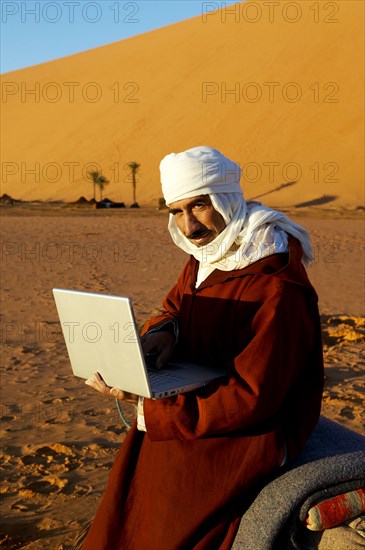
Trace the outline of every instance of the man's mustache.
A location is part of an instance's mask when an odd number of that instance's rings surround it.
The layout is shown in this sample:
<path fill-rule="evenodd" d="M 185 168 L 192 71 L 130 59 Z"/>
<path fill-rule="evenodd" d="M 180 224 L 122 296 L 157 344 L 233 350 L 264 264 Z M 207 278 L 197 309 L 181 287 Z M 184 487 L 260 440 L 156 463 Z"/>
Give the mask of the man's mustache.
<path fill-rule="evenodd" d="M 185 236 L 189 239 L 191 240 L 204 236 L 209 233 L 209 230 L 207 228 L 203 228 L 198 230 L 197 230 Z"/>

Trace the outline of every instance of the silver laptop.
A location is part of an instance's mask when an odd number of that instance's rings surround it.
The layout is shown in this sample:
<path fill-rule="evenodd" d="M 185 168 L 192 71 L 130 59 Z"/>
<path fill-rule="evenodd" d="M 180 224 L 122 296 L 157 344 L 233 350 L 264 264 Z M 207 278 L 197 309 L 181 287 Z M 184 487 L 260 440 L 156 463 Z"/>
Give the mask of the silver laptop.
<path fill-rule="evenodd" d="M 94 372 L 99 372 L 107 385 L 148 398 L 161 398 L 196 389 L 205 385 L 214 379 L 226 374 L 224 370 L 195 364 L 174 362 L 170 363 L 162 371 L 147 365 L 144 358 L 130 297 L 124 297 L 61 289 L 54 288 L 53 292 L 69 357 L 74 375 L 86 379 L 91 378 Z"/>

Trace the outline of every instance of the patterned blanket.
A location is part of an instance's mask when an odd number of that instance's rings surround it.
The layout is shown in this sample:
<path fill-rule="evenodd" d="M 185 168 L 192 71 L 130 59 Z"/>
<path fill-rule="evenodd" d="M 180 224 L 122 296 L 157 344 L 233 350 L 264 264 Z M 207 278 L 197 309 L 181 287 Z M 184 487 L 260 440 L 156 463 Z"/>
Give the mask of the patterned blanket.
<path fill-rule="evenodd" d="M 342 524 L 348 520 L 356 517 L 365 512 L 365 489 L 362 488 L 352 491 L 322 500 L 309 509 L 306 520 L 306 525 L 308 529 L 315 531 L 321 531 Z"/>

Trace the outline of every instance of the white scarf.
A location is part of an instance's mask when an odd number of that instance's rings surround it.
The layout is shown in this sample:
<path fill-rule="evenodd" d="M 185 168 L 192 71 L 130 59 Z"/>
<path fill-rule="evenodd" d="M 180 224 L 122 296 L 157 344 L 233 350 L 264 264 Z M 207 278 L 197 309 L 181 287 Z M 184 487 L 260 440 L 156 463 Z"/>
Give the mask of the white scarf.
<path fill-rule="evenodd" d="M 307 231 L 302 227 L 291 220 L 283 213 L 264 206 L 258 202 L 245 202 L 239 183 L 241 172 L 240 166 L 229 159 L 216 149 L 206 146 L 199 146 L 180 153 L 172 153 L 163 158 L 160 165 L 162 189 L 167 205 L 180 200 L 202 195 L 209 195 L 214 209 L 222 215 L 226 225 L 223 231 L 208 245 L 199 247 L 187 239 L 178 228 L 173 215 L 169 218 L 169 231 L 176 245 L 199 260 L 199 281 L 203 280 L 215 269 L 229 271 L 243 268 L 260 259 L 273 254 L 288 251 L 288 234 L 292 235 L 300 241 L 303 251 L 303 263 L 307 264 L 313 259 L 311 243 Z"/>
<path fill-rule="evenodd" d="M 292 235 L 300 241 L 303 251 L 303 263 L 307 264 L 313 259 L 311 243 L 307 231 L 301 226 L 291 220 L 283 213 L 264 206 L 260 203 L 252 201 L 246 202 L 241 193 L 209 194 L 213 206 L 222 216 L 226 224 L 225 229 L 210 243 L 202 247 L 198 247 L 185 237 L 178 228 L 173 215 L 171 213 L 168 227 L 174 243 L 189 254 L 193 255 L 201 264 L 201 268 L 207 266 L 225 271 L 241 269 L 258 260 L 273 254 L 288 251 L 288 234 Z"/>
<path fill-rule="evenodd" d="M 240 184 L 241 170 L 240 166 L 226 157 L 216 149 L 206 146 L 199 146 L 180 153 L 172 153 L 165 156 L 160 163 L 160 169 L 162 190 L 167 206 L 173 202 L 201 195 L 206 195 L 212 193 L 228 193 L 241 192 Z"/>

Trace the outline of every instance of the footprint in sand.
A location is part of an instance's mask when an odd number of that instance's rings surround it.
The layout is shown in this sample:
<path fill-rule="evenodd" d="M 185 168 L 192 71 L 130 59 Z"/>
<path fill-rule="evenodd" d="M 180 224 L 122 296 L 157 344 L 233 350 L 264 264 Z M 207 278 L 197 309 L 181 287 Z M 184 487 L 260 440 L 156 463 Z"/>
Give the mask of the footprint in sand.
<path fill-rule="evenodd" d="M 11 505 L 11 508 L 22 512 L 26 512 L 35 510 L 39 508 L 39 504 L 29 501 L 17 501 Z"/>
<path fill-rule="evenodd" d="M 36 349 L 35 347 L 22 346 L 21 352 L 24 354 L 33 353 L 37 350 Z"/>
<path fill-rule="evenodd" d="M 330 346 L 334 346 L 343 342 L 361 342 L 364 338 L 364 330 L 365 322 L 364 318 L 342 315 L 338 316 L 328 316 L 324 321 L 322 327 L 324 344 Z"/>
<path fill-rule="evenodd" d="M 41 402 L 46 405 L 52 404 L 59 405 L 57 404 L 62 404 L 65 402 L 71 401 L 75 400 L 75 397 L 69 396 L 65 396 L 61 397 L 56 397 L 51 399 L 47 399 Z"/>
<path fill-rule="evenodd" d="M 40 480 L 36 480 L 27 484 L 25 488 L 35 493 L 45 494 L 49 494 L 55 492 L 60 492 L 66 487 L 68 483 L 68 479 L 63 479 L 56 477 L 47 477 Z"/>
<path fill-rule="evenodd" d="M 28 448 L 18 460 L 22 465 L 23 473 L 26 475 L 18 489 L 18 494 L 23 497 L 23 500 L 16 501 L 13 506 L 16 510 L 23 511 L 29 510 L 29 503 L 36 495 L 40 496 L 61 493 L 71 494 L 77 496 L 83 496 L 88 494 L 92 491 L 92 487 L 88 484 L 72 482 L 66 477 L 63 474 L 76 469 L 82 464 L 82 457 L 78 457 L 71 447 L 65 445 L 54 443 L 56 444 L 46 445 Z"/>
<path fill-rule="evenodd" d="M 73 469 L 79 465 L 79 461 L 76 456 L 71 447 L 62 444 L 54 443 L 55 444 L 46 445 L 37 447 L 33 452 L 28 455 L 27 454 L 28 458 L 34 458 L 44 463 L 55 463 L 68 465 L 68 469 Z"/>
<path fill-rule="evenodd" d="M 356 417 L 355 416 L 353 412 L 353 409 L 347 406 L 341 409 L 341 413 L 340 414 L 351 420 L 352 420 Z"/>
<path fill-rule="evenodd" d="M 44 530 L 48 531 L 52 529 L 57 529 L 62 527 L 63 525 L 62 521 L 56 519 L 51 517 L 44 517 L 42 520 L 37 523 L 37 528 L 40 530 Z"/>
<path fill-rule="evenodd" d="M 76 484 L 72 489 L 72 495 L 77 496 L 85 496 L 91 493 L 93 489 L 91 485 L 87 484 Z"/>

